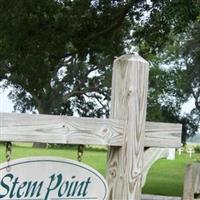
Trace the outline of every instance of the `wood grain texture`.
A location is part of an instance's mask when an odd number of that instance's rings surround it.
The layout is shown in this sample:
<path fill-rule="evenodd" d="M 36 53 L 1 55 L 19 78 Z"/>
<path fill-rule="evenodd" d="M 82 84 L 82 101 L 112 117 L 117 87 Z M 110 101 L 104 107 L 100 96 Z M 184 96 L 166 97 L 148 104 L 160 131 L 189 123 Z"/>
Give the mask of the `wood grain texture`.
<path fill-rule="evenodd" d="M 148 75 L 149 67 L 147 62 L 139 56 L 133 55 L 126 55 L 118 58 L 114 61 L 112 84 L 111 113 L 111 118 L 115 119 L 124 120 L 124 133 L 123 146 L 120 148 L 113 147 L 109 148 L 107 163 L 107 179 L 109 187 L 109 200 L 141 200 L 142 173 L 143 151 L 144 147 L 145 127 L 148 83 Z"/>
<path fill-rule="evenodd" d="M 193 200 L 194 198 L 194 177 L 193 168 L 191 164 L 190 164 L 186 166 L 185 174 L 184 183 L 183 196 L 183 200 Z"/>
<path fill-rule="evenodd" d="M 65 116 L 45 115 L 18 114 L 15 113 L 0 113 L 0 141 L 30 142 L 58 143 L 65 144 L 86 144 L 109 145 L 118 145 L 122 142 L 123 126 L 123 122 L 119 120 L 104 119 L 84 118 L 69 117 Z"/>
<path fill-rule="evenodd" d="M 194 180 L 194 192 L 195 194 L 199 194 L 199 199 L 200 197 L 200 163 L 196 163 L 194 164 L 193 165 Z"/>
<path fill-rule="evenodd" d="M 182 124 L 170 123 L 151 122 L 146 122 L 145 131 L 145 147 L 167 147 L 165 148 L 172 147 L 177 148 L 182 146 L 181 142 Z"/>
<path fill-rule="evenodd" d="M 47 143 L 80 144 L 81 142 L 84 144 L 94 144 L 105 145 L 122 146 L 123 142 L 123 134 L 124 120 L 105 119 L 83 118 L 49 115 L 15 114 L 17 113 L 0 113 L 0 141 L 32 142 L 42 142 Z M 181 131 L 181 125 L 177 124 L 173 124 L 153 122 L 146 122 L 145 133 L 145 146 L 150 147 L 181 147 L 181 139 L 180 135 Z"/>
<path fill-rule="evenodd" d="M 162 158 L 167 158 L 169 151 L 167 148 L 150 148 L 148 149 L 144 152 L 144 155 L 143 167 L 142 180 L 142 188 L 145 184 L 147 175 L 150 169 L 154 163 L 158 160 Z"/>
<path fill-rule="evenodd" d="M 194 163 L 186 166 L 185 174 L 184 185 L 183 196 L 183 200 L 193 200 L 195 195 L 196 198 L 194 199 L 196 199 L 200 198 L 200 163 Z"/>

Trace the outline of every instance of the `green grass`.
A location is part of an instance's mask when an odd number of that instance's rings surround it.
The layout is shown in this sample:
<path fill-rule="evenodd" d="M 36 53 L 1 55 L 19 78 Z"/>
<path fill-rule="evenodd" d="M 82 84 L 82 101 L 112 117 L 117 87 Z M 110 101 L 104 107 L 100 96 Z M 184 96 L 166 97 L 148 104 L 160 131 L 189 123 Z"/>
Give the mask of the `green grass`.
<path fill-rule="evenodd" d="M 77 160 L 77 152 L 76 148 L 72 147 L 60 149 L 55 149 L 49 148 L 47 149 L 33 148 L 29 145 L 31 144 L 25 145 L 27 144 L 20 144 L 20 146 L 18 145 L 13 145 L 12 152 L 12 159 L 23 158 L 21 157 L 40 156 L 55 156 Z M 96 149 L 86 148 L 84 152 L 82 162 L 89 165 L 98 171 L 102 174 L 105 175 L 106 155 L 106 154 L 105 150 L 101 149 Z M 5 162 L 5 146 L 1 145 L 0 146 L 0 163 Z"/>
<path fill-rule="evenodd" d="M 147 180 L 147 181 L 143 190 L 144 193 L 154 194 L 172 196 L 182 196 L 183 192 L 183 186 L 184 176 L 185 166 L 190 163 L 195 162 L 196 162 L 197 158 L 199 158 L 199 154 L 193 154 L 191 159 L 190 159 L 188 154 L 183 154 L 180 156 L 181 155 L 176 155 L 176 159 L 175 161 L 167 160 L 163 159 L 156 162 L 152 167 L 148 175 Z"/>
<path fill-rule="evenodd" d="M 182 196 L 183 190 L 183 186 L 184 172 L 186 164 L 190 163 L 195 162 L 198 157 L 199 159 L 199 154 L 193 154 L 192 159 L 190 159 L 188 154 L 182 154 L 181 156 L 177 155 L 175 161 L 172 161 L 163 159 L 156 162 L 151 169 L 148 175 L 146 184 L 143 189 L 143 193 L 152 194 L 164 195 L 169 196 Z M 15 159 L 23 157 L 36 156 L 57 156 L 77 160 L 77 152 L 76 148 L 72 147 L 65 149 L 39 149 L 33 148 L 29 145 L 22 144 L 13 146 L 12 159 Z M 83 158 L 82 162 L 89 165 L 94 168 L 98 171 L 103 175 L 105 175 L 106 161 L 106 151 L 101 149 L 95 149 L 87 148 L 84 152 Z M 5 146 L 0 145 L 0 163 L 5 162 Z"/>

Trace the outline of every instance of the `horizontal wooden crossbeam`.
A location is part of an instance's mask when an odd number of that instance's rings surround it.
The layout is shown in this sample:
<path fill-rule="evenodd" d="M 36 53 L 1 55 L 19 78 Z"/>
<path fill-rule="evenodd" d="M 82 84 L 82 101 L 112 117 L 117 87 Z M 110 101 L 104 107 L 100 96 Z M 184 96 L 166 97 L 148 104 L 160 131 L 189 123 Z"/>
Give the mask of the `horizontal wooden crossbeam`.
<path fill-rule="evenodd" d="M 120 145 L 122 140 L 123 126 L 123 122 L 116 120 L 107 119 L 87 118 L 69 117 L 65 116 L 49 115 L 40 115 L 7 113 L 3 113 L 1 116 L 1 128 L 0 141 L 31 142 L 52 143 L 71 144 L 86 144 L 109 145 Z"/>
<path fill-rule="evenodd" d="M 170 123 L 151 122 L 146 122 L 145 133 L 145 146 L 148 147 L 170 147 L 168 148 L 175 147 L 180 147 L 182 146 L 181 142 L 182 124 Z"/>
<path fill-rule="evenodd" d="M 73 144 L 94 144 L 98 145 L 121 146 L 123 142 L 123 134 L 124 122 L 119 120 L 108 119 L 94 118 L 83 118 L 63 116 L 51 115 L 38 115 L 28 114 L 6 113 L 0 113 L 0 141 L 23 142 L 33 142 L 50 143 Z M 151 122 L 147 122 L 145 130 L 145 146 L 152 147 L 179 147 L 181 144 L 180 138 L 181 132 L 181 124 L 174 124 Z"/>

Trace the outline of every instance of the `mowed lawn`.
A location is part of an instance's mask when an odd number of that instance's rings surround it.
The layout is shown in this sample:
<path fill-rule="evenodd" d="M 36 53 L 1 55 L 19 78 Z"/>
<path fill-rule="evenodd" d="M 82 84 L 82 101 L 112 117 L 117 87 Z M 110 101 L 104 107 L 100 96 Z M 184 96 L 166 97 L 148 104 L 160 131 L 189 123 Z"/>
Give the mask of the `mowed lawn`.
<path fill-rule="evenodd" d="M 150 194 L 154 194 L 170 196 L 182 196 L 183 190 L 183 183 L 185 166 L 189 163 L 196 162 L 198 157 L 200 159 L 200 154 L 194 154 L 190 159 L 188 154 L 182 154 L 182 156 L 176 155 L 176 160 L 172 161 L 163 159 L 156 162 L 151 169 L 148 175 L 146 184 L 143 189 L 143 193 Z M 75 147 L 70 147 L 63 149 L 47 149 L 33 148 L 29 145 L 23 144 L 13 145 L 12 159 L 33 156 L 57 156 L 65 158 L 73 159 L 77 160 L 77 151 Z M 106 150 L 102 149 L 96 149 L 86 148 L 84 152 L 83 158 L 82 162 L 87 164 L 94 168 L 98 171 L 105 176 L 106 160 Z M 0 145 L 0 163 L 5 162 L 5 146 Z"/>
<path fill-rule="evenodd" d="M 77 160 L 77 148 L 73 147 L 66 148 L 60 149 L 55 149 L 49 148 L 45 149 L 37 148 L 32 148 L 32 145 L 28 144 L 21 144 L 17 145 L 13 145 L 12 152 L 12 159 L 34 156 L 53 156 L 66 158 L 70 159 Z M 86 148 L 83 155 L 82 162 L 89 165 L 94 168 L 102 174 L 104 175 L 105 173 L 106 153 L 106 150 L 102 149 L 97 149 Z M 0 163 L 4 162 L 6 160 L 5 156 L 5 147 L 6 146 L 0 145 Z"/>
<path fill-rule="evenodd" d="M 143 189 L 144 194 L 145 193 L 172 196 L 182 196 L 183 192 L 183 185 L 185 169 L 186 165 L 190 163 L 197 162 L 200 158 L 200 154 L 193 154 L 191 159 L 188 154 L 185 153 L 181 155 L 176 154 L 176 160 L 169 160 L 163 159 L 156 162 L 152 167 L 149 174 L 148 173 L 147 181 Z"/>

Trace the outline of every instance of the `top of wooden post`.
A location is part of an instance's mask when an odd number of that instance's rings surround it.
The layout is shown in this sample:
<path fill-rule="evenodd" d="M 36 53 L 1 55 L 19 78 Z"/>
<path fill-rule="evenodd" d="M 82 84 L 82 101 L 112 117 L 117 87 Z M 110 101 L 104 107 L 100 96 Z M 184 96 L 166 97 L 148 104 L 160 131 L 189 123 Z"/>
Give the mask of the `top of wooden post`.
<path fill-rule="evenodd" d="M 127 55 L 123 55 L 119 57 L 118 57 L 113 61 L 116 62 L 122 60 L 130 61 L 134 61 L 141 62 L 148 64 L 148 63 L 145 59 L 138 55 L 133 54 L 129 54 Z"/>

